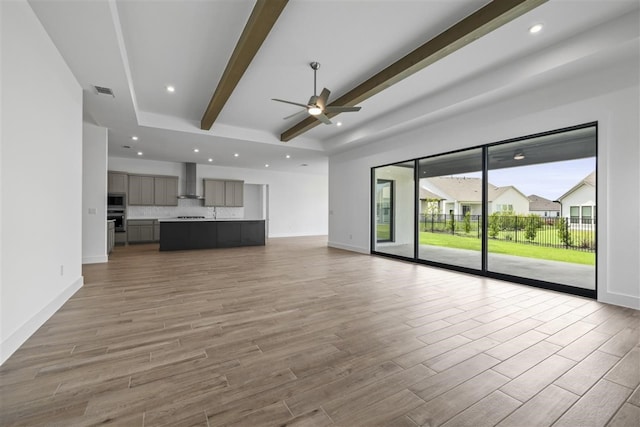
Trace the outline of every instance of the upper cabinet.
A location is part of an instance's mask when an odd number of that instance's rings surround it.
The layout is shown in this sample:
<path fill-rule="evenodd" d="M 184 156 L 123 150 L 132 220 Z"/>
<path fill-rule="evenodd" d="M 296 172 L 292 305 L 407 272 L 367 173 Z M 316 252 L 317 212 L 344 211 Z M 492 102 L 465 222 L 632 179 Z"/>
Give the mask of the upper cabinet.
<path fill-rule="evenodd" d="M 128 205 L 156 206 L 177 206 L 178 202 L 178 177 L 172 176 L 161 176 L 135 175 L 129 174 L 129 192 L 128 197 L 129 201 Z"/>
<path fill-rule="evenodd" d="M 244 181 L 235 181 L 211 179 L 204 179 L 204 195 L 205 199 L 204 204 L 205 206 L 228 207 L 243 207 L 243 189 Z"/>
<path fill-rule="evenodd" d="M 204 195 L 205 199 L 204 204 L 206 206 L 225 206 L 225 181 L 221 180 L 208 179 L 204 179 Z"/>
<path fill-rule="evenodd" d="M 154 176 L 136 175 L 129 175 L 129 191 L 128 195 L 129 201 L 129 205 L 154 205 Z"/>
<path fill-rule="evenodd" d="M 244 181 L 225 181 L 225 206 L 230 207 L 243 207 L 243 193 Z"/>
<path fill-rule="evenodd" d="M 169 176 L 167 177 L 156 176 L 154 179 L 154 204 L 158 206 L 177 206 L 178 202 L 178 178 Z"/>
<path fill-rule="evenodd" d="M 127 177 L 128 177 L 127 173 L 121 172 L 108 171 L 108 193 L 127 193 Z"/>

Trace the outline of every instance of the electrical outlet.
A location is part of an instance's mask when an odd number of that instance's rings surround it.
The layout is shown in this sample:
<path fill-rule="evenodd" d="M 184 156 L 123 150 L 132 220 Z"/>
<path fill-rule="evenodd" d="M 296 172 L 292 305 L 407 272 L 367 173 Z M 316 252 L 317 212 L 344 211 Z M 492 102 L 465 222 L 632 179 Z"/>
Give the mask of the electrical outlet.
<path fill-rule="evenodd" d="M 64 274 L 64 265 L 60 265 L 60 275 L 63 276 Z"/>
<path fill-rule="evenodd" d="M 88 208 L 88 214 L 91 215 L 96 215 L 97 213 L 97 209 L 95 208 Z"/>
<path fill-rule="evenodd" d="M 349 239 L 352 240 L 352 234 L 349 234 Z"/>

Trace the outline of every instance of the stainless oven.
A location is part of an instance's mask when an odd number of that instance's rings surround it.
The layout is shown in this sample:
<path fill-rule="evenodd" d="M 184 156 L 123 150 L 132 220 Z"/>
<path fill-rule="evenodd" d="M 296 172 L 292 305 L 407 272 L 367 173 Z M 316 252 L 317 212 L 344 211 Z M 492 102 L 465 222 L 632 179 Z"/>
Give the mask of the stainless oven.
<path fill-rule="evenodd" d="M 107 215 L 107 220 L 115 220 L 115 232 L 122 232 L 126 231 L 126 216 L 124 211 L 116 211 L 108 210 Z"/>

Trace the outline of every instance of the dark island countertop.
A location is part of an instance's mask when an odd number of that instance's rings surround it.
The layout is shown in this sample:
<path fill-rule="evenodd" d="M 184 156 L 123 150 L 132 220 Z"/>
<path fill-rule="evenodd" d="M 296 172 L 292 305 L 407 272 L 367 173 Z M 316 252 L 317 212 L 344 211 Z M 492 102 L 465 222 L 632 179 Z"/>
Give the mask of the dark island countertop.
<path fill-rule="evenodd" d="M 159 219 L 160 227 L 160 251 L 221 248 L 225 248 L 245 246 L 264 246 L 266 241 L 265 230 L 265 220 L 232 218 L 228 219 L 198 218 L 167 218 Z"/>

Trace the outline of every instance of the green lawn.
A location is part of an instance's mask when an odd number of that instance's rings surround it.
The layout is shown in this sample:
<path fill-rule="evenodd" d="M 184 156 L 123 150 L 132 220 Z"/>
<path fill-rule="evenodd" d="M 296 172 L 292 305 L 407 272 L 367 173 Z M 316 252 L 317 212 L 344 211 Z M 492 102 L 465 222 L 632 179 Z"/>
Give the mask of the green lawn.
<path fill-rule="evenodd" d="M 566 249 L 555 248 L 540 246 L 524 243 L 518 243 L 507 241 L 489 239 L 489 252 L 532 258 L 544 259 L 558 261 L 589 265 L 595 265 L 595 253 Z M 450 234 L 440 233 L 420 232 L 420 245 L 426 245 L 441 246 L 453 248 L 481 251 L 481 240 L 476 237 L 471 237 L 455 236 Z"/>
<path fill-rule="evenodd" d="M 389 240 L 390 236 L 390 224 L 377 224 L 377 240 L 380 241 Z"/>

